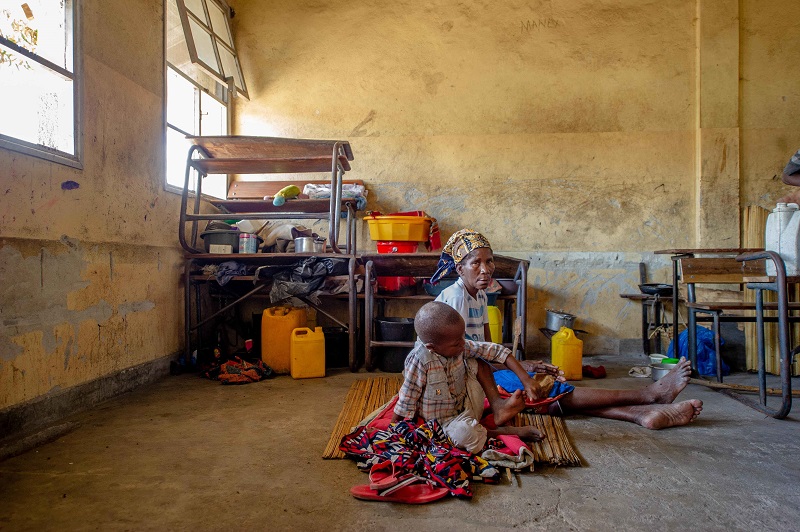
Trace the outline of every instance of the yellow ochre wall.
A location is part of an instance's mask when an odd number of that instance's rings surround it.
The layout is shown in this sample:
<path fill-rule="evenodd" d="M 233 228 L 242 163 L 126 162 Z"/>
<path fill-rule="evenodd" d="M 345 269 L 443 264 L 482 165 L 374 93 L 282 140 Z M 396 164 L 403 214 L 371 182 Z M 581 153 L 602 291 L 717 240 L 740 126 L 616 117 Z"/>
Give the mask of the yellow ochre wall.
<path fill-rule="evenodd" d="M 164 191 L 163 58 L 162 2 L 142 0 L 121 2 L 86 0 L 82 4 L 83 120 L 83 170 L 78 170 L 0 148 L 0 174 L 2 205 L 0 220 L 0 332 L 0 412 L 7 407 L 54 396 L 76 386 L 170 356 L 183 347 L 182 258 L 177 240 L 179 196 Z M 61 188 L 65 181 L 75 181 L 80 187 L 71 190 Z"/>
<path fill-rule="evenodd" d="M 496 252 L 530 260 L 529 352 L 548 352 L 548 342 L 537 329 L 544 326 L 546 307 L 576 313 L 576 327 L 587 331 L 585 353 L 608 353 L 640 349 L 640 306 L 618 298 L 620 292 L 638 292 L 638 262 L 647 262 L 651 281 L 669 281 L 670 260 L 651 251 L 679 247 L 738 247 L 740 239 L 740 209 L 755 203 L 769 208 L 786 189 L 775 177 L 800 144 L 800 76 L 798 72 L 800 3 L 790 0 L 761 3 L 755 0 L 653 1 L 538 0 L 510 2 L 453 1 L 233 0 L 233 29 L 252 100 L 235 101 L 235 134 L 350 140 L 355 157 L 349 177 L 365 180 L 369 190 L 369 209 L 385 212 L 422 209 L 439 220 L 444 238 L 461 227 L 477 228 L 488 236 Z M 364 223 L 359 227 L 360 249 L 374 249 Z"/>
<path fill-rule="evenodd" d="M 445 237 L 462 226 L 484 230 L 498 252 L 530 260 L 529 354 L 547 351 L 540 333 L 546 306 L 578 314 L 577 327 L 588 330 L 586 352 L 609 353 L 638 345 L 638 306 L 619 300 L 617 293 L 635 290 L 638 261 L 649 263 L 653 280 L 666 281 L 668 261 L 649 252 L 676 246 L 737 245 L 740 209 L 753 203 L 768 207 L 787 189 L 773 178 L 800 143 L 797 34 L 800 6 L 794 1 L 689 1 L 439 2 L 234 1 L 233 29 L 253 99 L 235 102 L 235 134 L 350 139 L 356 156 L 350 176 L 369 183 L 371 210 L 423 209 L 439 219 Z M 176 237 L 179 197 L 163 189 L 163 4 L 152 0 L 113 2 L 84 0 L 83 5 L 82 78 L 83 169 L 77 170 L 0 148 L 0 272 L 0 412 L 172 355 L 183 348 L 181 254 Z M 374 249 L 361 226 L 362 249 Z M 61 188 L 66 180 L 80 184 L 75 190 Z"/>

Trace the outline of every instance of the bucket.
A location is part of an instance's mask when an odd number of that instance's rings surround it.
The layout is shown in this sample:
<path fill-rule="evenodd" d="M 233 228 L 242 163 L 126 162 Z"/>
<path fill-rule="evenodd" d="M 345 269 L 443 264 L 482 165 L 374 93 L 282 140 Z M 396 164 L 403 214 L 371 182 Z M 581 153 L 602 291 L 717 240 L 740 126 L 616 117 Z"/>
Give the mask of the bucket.
<path fill-rule="evenodd" d="M 416 292 L 416 279 L 412 276 L 379 276 L 377 279 L 377 287 L 379 293 L 390 295 L 414 295 Z M 415 253 L 418 249 L 418 242 L 412 241 L 380 241 L 376 243 L 378 254 L 404 253 Z"/>
<path fill-rule="evenodd" d="M 380 241 L 407 241 L 426 242 L 429 238 L 430 229 L 432 222 L 432 218 L 420 216 L 384 215 L 378 215 L 363 218 L 367 221 L 371 240 Z"/>
<path fill-rule="evenodd" d="M 262 361 L 269 366 L 278 374 L 286 374 L 290 372 L 290 356 L 292 332 L 295 328 L 306 327 L 306 309 L 278 306 L 265 309 L 262 316 L 261 325 L 261 349 Z"/>
<path fill-rule="evenodd" d="M 415 332 L 412 318 L 403 318 L 388 317 L 376 319 L 377 325 L 376 329 L 378 341 L 394 341 L 413 342 L 415 339 Z M 376 349 L 377 366 L 384 372 L 398 373 L 403 371 L 405 360 L 412 348 L 410 347 L 380 347 Z"/>
<path fill-rule="evenodd" d="M 344 368 L 349 366 L 349 334 L 346 328 L 342 327 L 323 327 L 323 331 L 325 343 L 325 364 L 326 368 Z"/>
<path fill-rule="evenodd" d="M 377 336 L 379 341 L 400 341 L 413 342 L 415 339 L 414 320 L 411 318 L 401 318 L 388 317 L 376 319 L 377 325 Z"/>
<path fill-rule="evenodd" d="M 552 363 L 564 371 L 564 377 L 568 380 L 582 380 L 582 355 L 583 341 L 575 337 L 574 330 L 562 326 L 560 330 L 551 337 L 551 357 Z"/>
<path fill-rule="evenodd" d="M 322 328 L 318 327 L 313 331 L 306 327 L 294 328 L 291 334 L 290 351 L 290 375 L 295 379 L 325 377 L 325 338 Z"/>
<path fill-rule="evenodd" d="M 487 306 L 491 338 L 484 339 L 490 341 L 496 343 L 502 343 L 502 321 L 500 309 L 495 306 Z"/>

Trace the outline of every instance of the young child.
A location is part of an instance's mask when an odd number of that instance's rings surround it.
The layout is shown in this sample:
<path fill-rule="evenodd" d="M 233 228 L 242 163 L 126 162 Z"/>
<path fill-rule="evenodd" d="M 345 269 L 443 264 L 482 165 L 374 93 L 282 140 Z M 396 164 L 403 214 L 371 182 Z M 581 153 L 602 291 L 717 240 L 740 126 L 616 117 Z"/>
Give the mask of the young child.
<path fill-rule="evenodd" d="M 541 381 L 530 377 L 506 348 L 497 344 L 473 342 L 464 338 L 465 325 L 463 319 L 452 307 L 440 302 L 430 302 L 419 309 L 414 322 L 419 341 L 406 359 L 404 377 L 392 418 L 392 422 L 421 416 L 424 420 L 437 419 L 456 446 L 474 453 L 480 452 L 489 436 L 504 434 L 517 434 L 524 440 L 541 440 L 542 434 L 532 427 L 507 427 L 514 416 L 525 408 L 525 398 L 536 400 L 566 393 L 559 402 L 562 413 L 578 413 L 633 422 L 650 429 L 658 429 L 687 424 L 697 417 L 702 409 L 702 402 L 694 399 L 671 404 L 688 383 L 691 365 L 684 359 L 666 376 L 641 390 L 611 390 L 573 387 L 550 377 L 548 387 L 543 387 Z M 521 386 L 506 400 L 501 399 L 496 388 L 482 386 L 477 375 L 481 371 L 491 371 L 486 364 L 478 364 L 478 357 L 503 363 L 519 378 Z M 489 430 L 478 423 L 483 416 L 484 394 L 489 401 L 497 428 Z"/>
<path fill-rule="evenodd" d="M 393 413 L 392 422 L 414 418 L 418 415 L 426 420 L 437 419 L 450 439 L 459 447 L 475 454 L 484 447 L 487 437 L 502 434 L 515 434 L 528 441 L 541 439 L 543 435 L 533 427 L 505 427 L 525 407 L 524 392 L 533 396 L 541 393 L 517 360 L 510 354 L 510 350 L 498 344 L 466 340 L 464 320 L 452 307 L 440 302 L 429 302 L 418 311 L 414 323 L 419 340 L 405 361 L 404 378 Z M 526 383 L 525 391 L 517 390 L 507 399 L 501 399 L 491 374 L 492 370 L 480 358 L 503 364 Z M 478 422 L 483 418 L 484 398 L 488 399 L 497 428 L 489 431 Z"/>

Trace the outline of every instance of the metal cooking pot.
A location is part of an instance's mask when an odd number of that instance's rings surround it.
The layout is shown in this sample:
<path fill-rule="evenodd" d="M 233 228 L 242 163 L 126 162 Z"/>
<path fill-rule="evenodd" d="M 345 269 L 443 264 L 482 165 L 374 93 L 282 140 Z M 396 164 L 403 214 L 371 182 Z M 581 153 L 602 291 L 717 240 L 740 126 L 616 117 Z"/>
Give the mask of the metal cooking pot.
<path fill-rule="evenodd" d="M 308 237 L 298 237 L 294 239 L 295 248 L 295 252 L 301 253 L 304 252 L 321 253 L 325 251 L 326 240 L 324 238 Z"/>
<path fill-rule="evenodd" d="M 574 315 L 560 311 L 549 310 L 546 310 L 547 315 L 545 328 L 552 331 L 559 331 L 562 326 L 572 329 L 576 318 Z"/>

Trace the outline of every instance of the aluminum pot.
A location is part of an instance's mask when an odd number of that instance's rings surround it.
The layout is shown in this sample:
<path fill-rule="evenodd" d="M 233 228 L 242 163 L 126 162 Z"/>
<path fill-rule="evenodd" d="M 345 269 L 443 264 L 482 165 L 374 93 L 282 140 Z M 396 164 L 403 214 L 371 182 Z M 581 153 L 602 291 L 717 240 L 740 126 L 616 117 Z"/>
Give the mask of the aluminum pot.
<path fill-rule="evenodd" d="M 651 377 L 653 381 L 657 381 L 664 377 L 671 371 L 672 367 L 670 365 L 660 364 L 650 364 L 651 372 Z"/>
<path fill-rule="evenodd" d="M 294 239 L 295 251 L 300 253 L 304 252 L 321 253 L 325 251 L 326 240 L 322 238 L 312 237 L 298 237 Z"/>
<path fill-rule="evenodd" d="M 546 310 L 547 315 L 545 328 L 552 331 L 559 331 L 562 326 L 572 329 L 576 318 L 574 315 L 560 311 L 549 310 Z"/>

